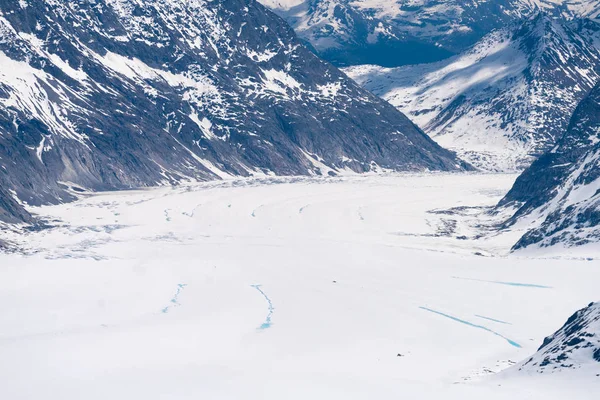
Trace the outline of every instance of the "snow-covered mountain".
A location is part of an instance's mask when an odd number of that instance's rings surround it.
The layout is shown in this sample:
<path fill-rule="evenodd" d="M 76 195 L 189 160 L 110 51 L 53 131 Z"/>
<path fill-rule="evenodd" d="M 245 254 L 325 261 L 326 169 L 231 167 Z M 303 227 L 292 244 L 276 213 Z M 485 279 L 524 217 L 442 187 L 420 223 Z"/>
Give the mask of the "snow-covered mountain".
<path fill-rule="evenodd" d="M 551 13 L 556 16 L 560 16 L 567 18 L 581 17 L 595 19 L 600 15 L 600 1 L 596 0 L 520 0 L 524 7 L 531 8 L 536 8 L 543 11 Z"/>
<path fill-rule="evenodd" d="M 499 207 L 516 207 L 518 210 L 506 225 L 513 225 L 522 221 L 528 221 L 534 227 L 526 233 L 516 245 L 515 249 L 553 246 L 558 245 L 568 247 L 600 242 L 600 83 L 590 93 L 578 106 L 572 118 L 567 131 L 555 147 L 535 161 L 517 180 L 511 190 L 500 203 Z"/>
<path fill-rule="evenodd" d="M 29 204 L 63 201 L 73 198 L 73 190 L 130 188 L 192 179 L 208 179 L 255 174 L 325 174 L 346 169 L 361 172 L 381 167 L 402 170 L 452 170 L 462 168 L 453 154 L 439 147 L 394 107 L 364 90 L 331 65 L 322 61 L 301 45 L 288 24 L 253 0 L 212 1 L 208 0 L 105 0 L 76 2 L 64 0 L 0 0 L 0 184 L 4 213 L 23 219 L 15 210 L 15 197 Z"/>
<path fill-rule="evenodd" d="M 552 335 L 546 338 L 536 354 L 517 367 L 521 372 L 555 373 L 570 369 L 579 369 L 591 366 L 600 371 L 600 302 L 590 304 L 585 308 L 578 311 L 569 318 L 562 328 Z"/>
<path fill-rule="evenodd" d="M 495 29 L 503 27 L 515 20 L 530 16 L 540 10 L 563 20 L 579 17 L 596 18 L 600 12 L 600 0 L 485 0 L 473 1 L 449 0 L 260 0 L 289 22 L 301 37 L 311 43 L 320 55 L 338 65 L 374 64 L 389 67 L 435 61 L 464 50 Z"/>
<path fill-rule="evenodd" d="M 492 32 L 463 54 L 437 63 L 388 69 L 378 66 L 359 66 L 347 68 L 346 72 L 364 87 L 383 97 L 408 115 L 441 144 L 458 151 L 461 156 L 478 167 L 489 170 L 502 171 L 521 169 L 529 165 L 533 159 L 549 149 L 565 131 L 572 113 L 579 102 L 599 79 L 600 55 L 596 43 L 600 25 L 590 20 L 563 22 L 541 13 L 524 22 Z"/>

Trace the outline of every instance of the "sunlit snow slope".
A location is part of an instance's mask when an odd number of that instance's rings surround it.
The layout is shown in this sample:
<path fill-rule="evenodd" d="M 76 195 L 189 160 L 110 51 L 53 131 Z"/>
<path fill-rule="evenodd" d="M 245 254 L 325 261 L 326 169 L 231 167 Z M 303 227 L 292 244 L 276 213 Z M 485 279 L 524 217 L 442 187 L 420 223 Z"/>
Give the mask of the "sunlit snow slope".
<path fill-rule="evenodd" d="M 595 259 L 537 259 L 507 255 L 512 241 L 500 238 L 478 239 L 474 232 L 484 233 L 485 214 L 511 185 L 515 175 L 424 174 L 315 179 L 271 179 L 214 183 L 139 191 L 97 194 L 69 204 L 32 210 L 46 220 L 50 229 L 18 235 L 3 231 L 0 239 L 13 242 L 16 254 L 0 254 L 0 367 L 0 399 L 122 400 L 134 399 L 398 399 L 449 400 L 566 399 L 595 400 L 600 386 L 596 364 L 559 375 L 489 376 L 531 357 L 547 335 L 553 332 L 576 310 L 597 299 L 600 273 Z M 477 228 L 465 222 L 476 214 Z"/>
<path fill-rule="evenodd" d="M 559 22 L 544 14 L 540 14 L 533 19 L 489 34 L 473 47 L 461 55 L 439 63 L 388 69 L 377 66 L 359 66 L 346 69 L 347 73 L 363 86 L 386 99 L 406 113 L 420 126 L 440 143 L 459 152 L 461 156 L 480 168 L 493 171 L 522 169 L 529 165 L 535 157 L 550 149 L 567 128 L 571 115 L 578 103 L 597 82 L 600 56 L 596 43 L 600 27 L 592 21 L 581 21 L 574 23 Z"/>

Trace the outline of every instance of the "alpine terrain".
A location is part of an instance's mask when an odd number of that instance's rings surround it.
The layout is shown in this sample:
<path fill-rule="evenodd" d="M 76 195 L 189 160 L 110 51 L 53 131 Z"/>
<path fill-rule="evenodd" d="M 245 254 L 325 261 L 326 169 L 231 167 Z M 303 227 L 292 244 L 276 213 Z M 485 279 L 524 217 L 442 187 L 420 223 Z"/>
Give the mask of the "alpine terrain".
<path fill-rule="evenodd" d="M 436 61 L 461 52 L 495 29 L 502 28 L 520 19 L 529 17 L 541 11 L 563 20 L 578 18 L 594 18 L 600 14 L 600 0 L 488 0 L 472 1 L 450 0 L 260 0 L 289 22 L 303 39 L 309 42 L 321 56 L 337 65 L 343 66 L 365 64 L 373 64 L 388 67 Z"/>
<path fill-rule="evenodd" d="M 600 303 L 593 303 L 578 311 L 569 318 L 562 328 L 552 335 L 546 338 L 537 353 L 519 366 L 519 371 L 546 373 L 556 373 L 568 369 L 574 370 L 583 368 L 587 369 L 588 365 L 597 366 L 600 371 Z"/>
<path fill-rule="evenodd" d="M 295 175 L 336 173 L 344 170 L 362 172 L 384 168 L 395 170 L 458 170 L 466 168 L 453 154 L 441 148 L 392 106 L 362 89 L 335 68 L 317 58 L 298 42 L 292 30 L 278 17 L 253 0 L 208 1 L 204 0 L 117 0 L 85 1 L 1 0 L 0 5 L 0 218 L 11 221 L 28 219 L 18 202 L 35 205 L 73 200 L 75 192 L 138 187 L 196 179 L 201 180 L 257 174 Z"/>
<path fill-rule="evenodd" d="M 598 84 L 578 106 L 563 137 L 558 141 L 557 145 L 534 162 L 516 181 L 513 187 L 499 204 L 500 208 L 517 208 L 516 212 L 506 225 L 514 225 L 526 220 L 534 225 L 520 240 L 514 248 L 533 247 L 563 246 L 570 247 L 590 244 L 595 245 L 600 241 L 600 87 Z"/>
<path fill-rule="evenodd" d="M 371 400 L 597 400 L 600 389 L 600 304 L 598 300 L 600 276 L 600 0 L 0 0 L 0 400 Z"/>
<path fill-rule="evenodd" d="M 551 148 L 564 132 L 576 106 L 598 81 L 600 69 L 600 51 L 597 45 L 600 25 L 590 20 L 562 22 L 540 12 L 533 18 L 492 32 L 462 54 L 437 63 L 389 69 L 373 65 L 347 68 L 346 72 L 364 87 L 381 96 L 407 114 L 439 143 L 458 152 L 462 157 L 481 169 L 492 171 L 523 170 L 536 158 Z"/>

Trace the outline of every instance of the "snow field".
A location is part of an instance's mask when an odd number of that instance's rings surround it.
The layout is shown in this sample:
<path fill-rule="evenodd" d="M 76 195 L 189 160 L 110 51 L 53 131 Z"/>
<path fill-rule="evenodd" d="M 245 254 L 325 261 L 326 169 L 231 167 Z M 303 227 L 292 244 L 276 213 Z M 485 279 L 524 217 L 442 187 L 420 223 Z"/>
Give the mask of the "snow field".
<path fill-rule="evenodd" d="M 0 254 L 0 347 L 1 399 L 129 399 L 225 399 L 384 398 L 515 399 L 556 398 L 568 394 L 591 399 L 600 381 L 589 371 L 525 377 L 511 370 L 496 376 L 487 376 L 533 354 L 546 336 L 556 331 L 573 311 L 597 299 L 598 262 L 562 257 L 546 259 L 507 255 L 503 239 L 473 239 L 469 219 L 459 215 L 454 229 L 440 230 L 441 215 L 428 212 L 456 207 L 486 207 L 495 204 L 512 183 L 515 175 L 445 174 L 416 174 L 315 179 L 270 179 L 199 184 L 180 187 L 93 195 L 71 204 L 36 209 L 54 228 L 19 236 L 5 233 L 3 238 L 19 245 L 22 254 Z"/>

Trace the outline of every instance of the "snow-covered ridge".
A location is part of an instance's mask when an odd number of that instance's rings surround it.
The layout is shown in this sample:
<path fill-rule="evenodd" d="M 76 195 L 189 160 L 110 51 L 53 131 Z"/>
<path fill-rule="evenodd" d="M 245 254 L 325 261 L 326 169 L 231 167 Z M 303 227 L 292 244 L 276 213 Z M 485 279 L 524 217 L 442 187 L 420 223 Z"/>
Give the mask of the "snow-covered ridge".
<path fill-rule="evenodd" d="M 530 20 L 489 34 L 463 54 L 438 63 L 389 69 L 376 66 L 359 66 L 346 68 L 345 72 L 366 88 L 381 96 L 406 113 L 423 129 L 441 144 L 454 150 L 471 163 L 486 170 L 519 170 L 529 165 L 534 158 L 551 147 L 566 129 L 571 115 L 577 104 L 599 79 L 600 53 L 595 45 L 598 27 L 594 22 L 563 23 L 541 14 Z"/>
<path fill-rule="evenodd" d="M 596 371 L 600 371 L 600 302 L 593 303 L 578 311 L 569 318 L 562 328 L 552 335 L 546 338 L 536 354 L 515 368 L 522 372 L 557 373 L 567 370 L 575 370 L 580 369 Z"/>
<path fill-rule="evenodd" d="M 600 13 L 600 1 L 596 0 L 521 0 L 525 6 L 528 6 L 532 8 L 536 7 L 543 11 L 549 12 L 566 18 L 582 17 L 596 19 Z"/>
<path fill-rule="evenodd" d="M 516 212 L 506 223 L 507 227 L 522 225 L 529 226 L 528 231 L 514 247 L 525 253 L 529 252 L 552 251 L 552 248 L 572 248 L 578 246 L 596 247 L 600 241 L 600 88 L 598 84 L 578 106 L 563 137 L 558 141 L 557 145 L 539 158 L 518 178 L 511 190 L 499 205 L 499 209 L 516 208 Z"/>
<path fill-rule="evenodd" d="M 439 60 L 464 50 L 490 32 L 522 18 L 530 17 L 540 10 L 560 20 L 571 20 L 577 18 L 596 18 L 600 11 L 600 0 L 483 0 L 470 2 L 451 0 L 261 0 L 264 4 L 286 19 L 301 37 L 311 43 L 322 56 L 342 66 L 364 64 L 375 64 L 390 67 Z"/>

